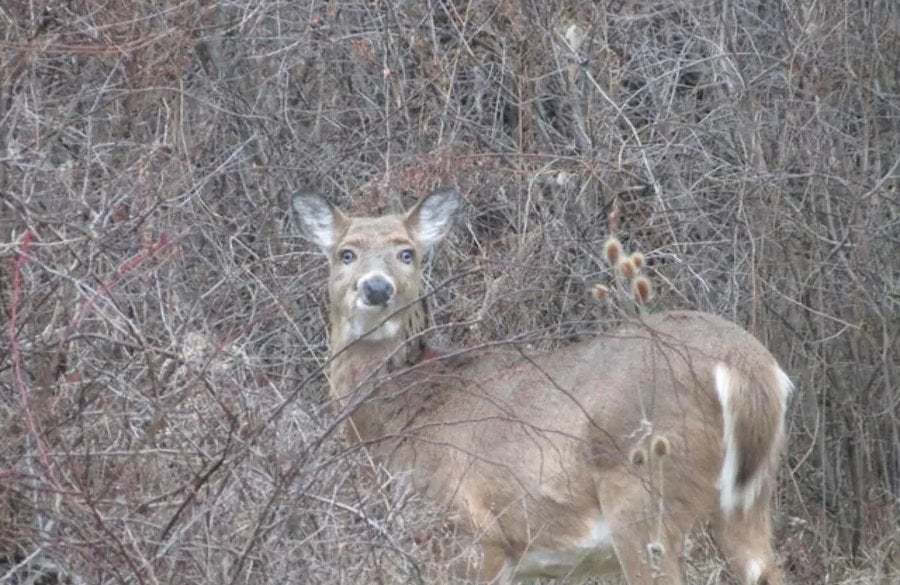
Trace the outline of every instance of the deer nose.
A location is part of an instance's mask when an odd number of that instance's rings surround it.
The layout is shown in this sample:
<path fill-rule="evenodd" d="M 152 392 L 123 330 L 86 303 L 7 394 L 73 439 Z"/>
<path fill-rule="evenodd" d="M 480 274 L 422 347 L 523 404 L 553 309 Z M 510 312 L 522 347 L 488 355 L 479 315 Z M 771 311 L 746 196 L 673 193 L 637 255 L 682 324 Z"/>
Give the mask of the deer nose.
<path fill-rule="evenodd" d="M 378 275 L 373 275 L 363 280 L 360 287 L 362 293 L 362 297 L 366 304 L 375 306 L 378 305 L 386 305 L 392 297 L 394 293 L 394 285 L 386 277 Z"/>

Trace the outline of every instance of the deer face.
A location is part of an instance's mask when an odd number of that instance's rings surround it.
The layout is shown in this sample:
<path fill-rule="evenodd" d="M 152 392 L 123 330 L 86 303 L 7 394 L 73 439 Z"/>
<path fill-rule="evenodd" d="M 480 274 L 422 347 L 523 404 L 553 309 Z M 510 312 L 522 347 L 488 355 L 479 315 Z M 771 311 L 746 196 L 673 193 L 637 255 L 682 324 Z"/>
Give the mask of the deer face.
<path fill-rule="evenodd" d="M 401 329 L 403 309 L 412 304 L 421 296 L 421 263 L 423 255 L 448 232 L 460 203 L 459 193 L 454 190 L 439 190 L 429 195 L 407 213 L 373 218 L 348 217 L 317 195 L 303 193 L 295 195 L 292 200 L 294 215 L 302 234 L 321 248 L 330 262 L 329 291 L 332 325 L 348 343 L 365 335 L 366 340 L 377 341 L 395 337 Z"/>

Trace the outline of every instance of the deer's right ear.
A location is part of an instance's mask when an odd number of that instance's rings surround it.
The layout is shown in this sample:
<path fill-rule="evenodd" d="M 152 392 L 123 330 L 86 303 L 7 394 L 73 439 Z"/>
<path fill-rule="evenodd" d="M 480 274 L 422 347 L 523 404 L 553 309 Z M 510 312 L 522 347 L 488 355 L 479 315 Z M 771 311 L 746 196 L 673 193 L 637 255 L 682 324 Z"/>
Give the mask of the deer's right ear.
<path fill-rule="evenodd" d="M 318 195 L 306 192 L 299 192 L 292 197 L 291 204 L 293 218 L 303 237 L 317 245 L 328 255 L 336 244 L 346 222 L 344 214 Z"/>

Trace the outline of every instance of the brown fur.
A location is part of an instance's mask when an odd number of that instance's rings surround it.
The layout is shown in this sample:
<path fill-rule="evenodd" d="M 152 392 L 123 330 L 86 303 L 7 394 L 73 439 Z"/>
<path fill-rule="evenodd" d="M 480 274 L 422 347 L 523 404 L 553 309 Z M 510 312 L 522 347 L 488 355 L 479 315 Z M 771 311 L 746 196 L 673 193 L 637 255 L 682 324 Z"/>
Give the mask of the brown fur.
<path fill-rule="evenodd" d="M 378 218 L 348 218 L 334 211 L 334 234 L 314 232 L 328 220 L 318 200 L 294 200 L 301 225 L 331 258 L 331 393 L 349 419 L 354 439 L 364 442 L 389 469 L 407 474 L 415 489 L 455 511 L 456 528 L 475 537 L 482 547 L 481 581 L 511 580 L 514 567 L 531 551 L 566 551 L 586 541 L 601 519 L 608 528 L 619 566 L 631 585 L 682 582 L 680 557 L 685 532 L 699 521 L 711 521 L 721 549 L 740 579 L 758 562 L 769 585 L 780 584 L 771 546 L 769 510 L 784 413 L 775 360 L 758 341 L 735 325 L 710 314 L 676 311 L 643 317 L 602 337 L 545 354 L 523 354 L 523 349 L 497 345 L 464 354 L 438 354 L 424 347 L 421 336 L 426 318 L 421 300 L 421 256 L 427 251 L 423 242 L 439 239 L 447 193 L 430 197 L 408 214 Z M 723 462 L 723 412 L 716 392 L 714 369 L 724 363 L 733 375 L 732 408 L 740 453 L 739 482 L 760 478 L 761 494 L 749 509 L 727 514 L 720 509 L 717 483 Z M 373 271 L 390 276 L 397 285 L 392 305 L 382 311 L 360 310 L 354 301 L 359 280 Z M 616 569 L 602 557 L 586 557 L 575 566 L 559 569 L 547 564 L 529 576 L 589 575 Z M 415 266 L 398 263 L 398 248 L 410 245 L 416 250 Z M 346 267 L 338 256 L 345 245 L 357 250 L 357 259 Z M 657 455 L 660 465 L 636 465 L 634 453 Z M 373 329 L 360 334 L 360 322 Z"/>

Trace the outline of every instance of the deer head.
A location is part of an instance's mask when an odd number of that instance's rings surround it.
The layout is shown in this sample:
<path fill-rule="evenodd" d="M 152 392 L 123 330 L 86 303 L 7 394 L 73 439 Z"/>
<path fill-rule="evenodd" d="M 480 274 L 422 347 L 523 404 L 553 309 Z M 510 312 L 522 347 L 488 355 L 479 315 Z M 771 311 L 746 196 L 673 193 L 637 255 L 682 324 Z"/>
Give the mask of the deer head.
<path fill-rule="evenodd" d="M 378 342 L 403 341 L 409 337 L 411 328 L 421 327 L 422 323 L 413 324 L 409 321 L 425 320 L 420 307 L 422 260 L 429 250 L 447 234 L 461 202 L 459 192 L 452 187 L 433 191 L 406 213 L 387 215 L 376 218 L 360 218 L 348 216 L 315 194 L 299 193 L 292 198 L 292 211 L 303 236 L 318 246 L 327 257 L 330 265 L 329 290 L 332 331 L 332 349 L 336 351 L 353 342 Z"/>

